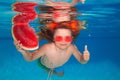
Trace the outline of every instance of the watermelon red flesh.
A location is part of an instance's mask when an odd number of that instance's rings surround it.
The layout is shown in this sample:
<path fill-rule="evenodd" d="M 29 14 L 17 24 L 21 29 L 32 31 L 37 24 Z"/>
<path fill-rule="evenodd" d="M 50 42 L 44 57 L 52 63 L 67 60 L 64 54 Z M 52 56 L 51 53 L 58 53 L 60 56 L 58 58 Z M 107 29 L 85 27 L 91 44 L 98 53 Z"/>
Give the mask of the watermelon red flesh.
<path fill-rule="evenodd" d="M 37 3 L 33 2 L 16 2 L 16 3 L 12 5 L 16 7 L 22 6 L 20 7 L 32 7 L 38 5 Z"/>
<path fill-rule="evenodd" d="M 35 13 L 33 14 L 29 13 L 31 14 L 27 14 L 25 13 L 23 14 L 17 14 L 17 15 L 13 17 L 13 23 L 15 24 L 24 23 L 28 23 L 36 18 L 36 14 Z"/>
<path fill-rule="evenodd" d="M 20 41 L 21 45 L 22 43 L 22 48 L 28 50 L 33 50 L 38 48 L 38 38 L 33 29 L 31 27 L 30 28 L 28 24 L 23 24 L 25 25 L 22 24 L 20 25 L 14 25 L 12 28 L 12 35 L 15 40 Z"/>
<path fill-rule="evenodd" d="M 13 24 L 14 24 L 12 28 L 12 35 L 15 40 L 20 41 L 21 45 L 22 43 L 22 48 L 28 50 L 33 50 L 38 48 L 38 38 L 34 31 L 28 24 L 30 21 L 34 20 L 37 16 L 37 15 L 34 8 L 37 4 L 32 2 L 18 2 L 14 4 L 13 5 L 13 10 L 16 11 L 20 12 L 20 13 L 13 17 Z"/>
<path fill-rule="evenodd" d="M 18 2 L 14 4 L 13 5 L 13 10 L 20 12 L 20 13 L 13 17 L 13 24 L 21 24 L 28 23 L 33 20 L 37 17 L 37 14 L 34 8 L 37 4 L 32 2 Z"/>
<path fill-rule="evenodd" d="M 35 12 L 34 8 L 30 7 L 31 8 L 27 7 L 14 7 L 13 10 L 18 12 L 27 13 L 35 13 Z"/>
<path fill-rule="evenodd" d="M 14 4 L 13 5 L 13 10 L 16 11 L 24 13 L 35 13 L 34 7 L 38 5 L 37 3 L 29 2 L 18 2 Z"/>

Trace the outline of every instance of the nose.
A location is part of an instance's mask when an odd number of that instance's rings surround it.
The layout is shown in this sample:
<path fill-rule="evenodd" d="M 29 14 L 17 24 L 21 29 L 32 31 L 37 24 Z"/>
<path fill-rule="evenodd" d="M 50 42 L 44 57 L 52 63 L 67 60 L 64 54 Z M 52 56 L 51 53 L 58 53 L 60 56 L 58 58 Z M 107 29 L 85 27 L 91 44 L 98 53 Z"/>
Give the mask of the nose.
<path fill-rule="evenodd" d="M 64 39 L 60 42 L 65 43 L 66 43 L 65 39 Z"/>
<path fill-rule="evenodd" d="M 68 42 L 66 38 L 63 38 L 61 42 L 61 43 L 66 44 L 69 42 L 70 42 L 69 40 Z"/>

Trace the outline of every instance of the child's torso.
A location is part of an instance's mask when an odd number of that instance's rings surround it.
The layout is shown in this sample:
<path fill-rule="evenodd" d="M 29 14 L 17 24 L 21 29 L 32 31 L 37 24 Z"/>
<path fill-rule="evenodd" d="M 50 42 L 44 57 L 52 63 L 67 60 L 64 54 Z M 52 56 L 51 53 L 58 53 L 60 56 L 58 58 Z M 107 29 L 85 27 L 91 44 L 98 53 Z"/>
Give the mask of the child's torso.
<path fill-rule="evenodd" d="M 55 68 L 61 66 L 67 62 L 72 54 L 71 50 L 70 49 L 69 47 L 66 51 L 61 52 L 57 52 L 55 48 L 55 46 L 52 46 L 50 50 L 50 51 L 47 52 L 46 55 L 42 56 L 41 59 L 41 63 L 47 67 L 50 68 Z"/>

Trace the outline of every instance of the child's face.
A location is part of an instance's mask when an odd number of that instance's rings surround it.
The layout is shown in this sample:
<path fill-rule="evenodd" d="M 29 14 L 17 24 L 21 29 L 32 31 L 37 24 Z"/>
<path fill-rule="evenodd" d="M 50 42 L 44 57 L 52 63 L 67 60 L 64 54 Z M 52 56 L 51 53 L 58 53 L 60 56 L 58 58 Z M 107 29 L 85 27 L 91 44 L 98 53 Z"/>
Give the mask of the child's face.
<path fill-rule="evenodd" d="M 72 41 L 72 35 L 70 30 L 69 29 L 65 29 L 61 28 L 63 29 L 57 29 L 54 34 L 54 41 L 57 47 L 61 49 L 65 49 L 68 48 Z"/>

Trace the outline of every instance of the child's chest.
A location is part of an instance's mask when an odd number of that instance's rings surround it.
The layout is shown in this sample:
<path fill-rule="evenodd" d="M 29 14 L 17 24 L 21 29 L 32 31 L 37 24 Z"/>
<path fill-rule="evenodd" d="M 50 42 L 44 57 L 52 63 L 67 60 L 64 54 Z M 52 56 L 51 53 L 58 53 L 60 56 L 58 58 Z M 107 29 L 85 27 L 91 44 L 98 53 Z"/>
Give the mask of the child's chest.
<path fill-rule="evenodd" d="M 63 63 L 69 60 L 69 59 L 72 54 L 68 51 L 66 52 L 55 52 L 51 53 L 50 51 L 50 53 L 46 55 L 49 60 L 56 63 L 56 62 Z"/>

